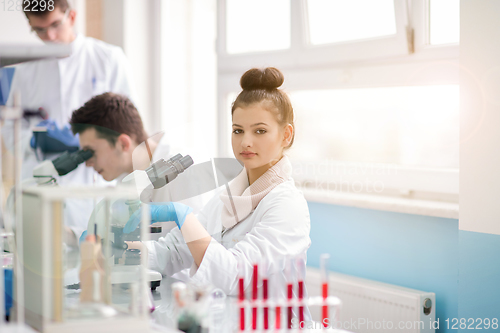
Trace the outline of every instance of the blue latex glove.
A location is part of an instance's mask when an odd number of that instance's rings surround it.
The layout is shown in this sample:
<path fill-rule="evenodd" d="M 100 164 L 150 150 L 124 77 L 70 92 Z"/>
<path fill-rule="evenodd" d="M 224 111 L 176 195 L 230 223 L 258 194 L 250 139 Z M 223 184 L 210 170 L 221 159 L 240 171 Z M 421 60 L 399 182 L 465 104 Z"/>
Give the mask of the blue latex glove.
<path fill-rule="evenodd" d="M 160 222 L 174 221 L 177 225 L 180 230 L 185 220 L 187 215 L 194 210 L 190 207 L 181 203 L 171 202 L 166 203 L 153 203 L 149 204 L 151 217 L 151 223 Z M 138 209 L 140 210 L 135 211 L 128 221 L 123 230 L 123 233 L 129 233 L 135 230 L 139 225 L 142 213 L 142 209 Z"/>
<path fill-rule="evenodd" d="M 85 230 L 82 234 L 79 239 L 79 244 L 80 246 L 82 242 L 86 240 L 85 239 L 87 235 L 87 230 Z"/>
<path fill-rule="evenodd" d="M 59 128 L 53 119 L 47 119 L 39 123 L 36 127 L 47 127 L 47 132 L 35 132 L 32 137 L 30 143 L 31 147 L 36 150 L 37 146 L 41 148 L 42 152 L 53 153 L 68 151 L 76 151 L 79 147 L 79 141 L 78 136 L 73 134 L 68 124 L 67 124 L 61 128 Z"/>

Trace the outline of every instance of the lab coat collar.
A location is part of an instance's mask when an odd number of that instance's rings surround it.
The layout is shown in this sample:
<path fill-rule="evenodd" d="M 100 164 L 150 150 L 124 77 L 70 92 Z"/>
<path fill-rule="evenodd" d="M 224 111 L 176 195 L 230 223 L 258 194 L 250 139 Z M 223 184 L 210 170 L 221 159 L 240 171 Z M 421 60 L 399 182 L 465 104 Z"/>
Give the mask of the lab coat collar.
<path fill-rule="evenodd" d="M 76 37 L 70 44 L 72 49 L 72 55 L 78 53 L 81 49 L 85 41 L 85 37 L 82 34 L 78 33 L 77 32 Z"/>
<path fill-rule="evenodd" d="M 231 228 L 238 223 L 246 218 L 257 206 L 264 197 L 273 189 L 278 185 L 290 179 L 292 172 L 291 164 L 287 156 L 283 155 L 281 159 L 261 176 L 251 185 L 249 185 L 247 172 L 244 167 L 242 171 L 236 178 L 231 181 L 225 191 L 220 194 L 220 198 L 224 205 L 221 214 L 221 219 L 223 227 L 227 229 Z"/>

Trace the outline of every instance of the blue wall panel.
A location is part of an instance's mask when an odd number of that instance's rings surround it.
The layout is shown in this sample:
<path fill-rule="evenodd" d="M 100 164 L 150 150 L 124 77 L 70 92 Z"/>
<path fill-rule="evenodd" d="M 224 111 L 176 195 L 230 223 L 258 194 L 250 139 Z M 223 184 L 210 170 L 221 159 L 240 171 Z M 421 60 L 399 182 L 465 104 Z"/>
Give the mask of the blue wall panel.
<path fill-rule="evenodd" d="M 311 218 L 311 234 L 312 244 L 308 254 L 308 266 L 319 267 L 319 257 L 321 253 L 329 253 L 331 257 L 329 264 L 330 270 L 342 273 L 402 286 L 436 293 L 436 313 L 441 322 L 439 332 L 448 332 L 442 322 L 448 318 L 458 317 L 458 269 L 459 261 L 458 220 L 373 210 L 317 203 L 309 203 Z"/>
<path fill-rule="evenodd" d="M 463 318 L 467 320 L 467 325 L 474 323 L 470 328 L 475 327 L 481 323 L 480 318 L 484 323 L 478 327 L 483 327 L 483 331 L 485 330 L 484 319 L 487 318 L 491 321 L 494 317 L 500 320 L 500 236 L 496 235 L 465 231 L 459 231 L 460 255 L 459 305 L 458 318 Z M 496 329 L 491 324 L 489 331 L 500 332 L 500 322 L 497 322 Z M 469 321 L 470 317 L 474 321 Z"/>

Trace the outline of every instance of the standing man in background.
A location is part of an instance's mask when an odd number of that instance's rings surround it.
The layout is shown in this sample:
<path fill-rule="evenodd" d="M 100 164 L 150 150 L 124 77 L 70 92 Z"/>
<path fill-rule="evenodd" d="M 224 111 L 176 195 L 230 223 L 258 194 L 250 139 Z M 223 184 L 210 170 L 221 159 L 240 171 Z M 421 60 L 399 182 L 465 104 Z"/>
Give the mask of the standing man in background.
<path fill-rule="evenodd" d="M 53 6 L 46 6 L 44 11 L 39 2 L 24 0 L 22 7 L 32 31 L 45 43 L 62 43 L 71 45 L 72 52 L 70 56 L 65 58 L 35 61 L 16 66 L 9 97 L 7 104 L 12 105 L 14 92 L 20 92 L 22 107 L 33 109 L 43 108 L 59 128 L 67 125 L 73 111 L 79 108 L 92 97 L 107 92 L 113 92 L 125 95 L 134 100 L 128 63 L 121 48 L 76 33 L 74 28 L 77 12 L 71 8 L 67 0 L 52 0 Z M 66 237 L 68 244 L 74 244 L 86 228 L 92 209 L 92 204 L 74 200 L 67 200 L 65 209 Z M 31 129 L 36 123 L 23 124 L 22 140 L 23 144 L 23 162 L 22 179 L 31 178 L 33 169 L 40 162 L 29 144 L 32 134 Z M 92 184 L 96 175 L 92 169 L 82 164 L 75 171 L 58 179 L 60 185 L 72 184 L 77 185 Z M 6 124 L 4 133 L 7 147 L 13 149 L 13 143 L 11 138 L 12 124 Z"/>

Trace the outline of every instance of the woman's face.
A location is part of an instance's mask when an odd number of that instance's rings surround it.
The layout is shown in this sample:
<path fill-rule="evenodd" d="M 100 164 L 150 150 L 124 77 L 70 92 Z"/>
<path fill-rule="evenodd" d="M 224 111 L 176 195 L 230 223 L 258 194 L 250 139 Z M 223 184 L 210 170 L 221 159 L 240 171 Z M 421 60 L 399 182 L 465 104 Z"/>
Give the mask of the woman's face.
<path fill-rule="evenodd" d="M 232 146 L 235 157 L 244 164 L 247 170 L 270 167 L 281 159 L 283 148 L 287 146 L 290 142 L 291 136 L 291 126 L 287 127 L 280 126 L 273 113 L 264 108 L 263 102 L 253 104 L 243 107 L 237 107 L 234 111 L 232 117 Z"/>

